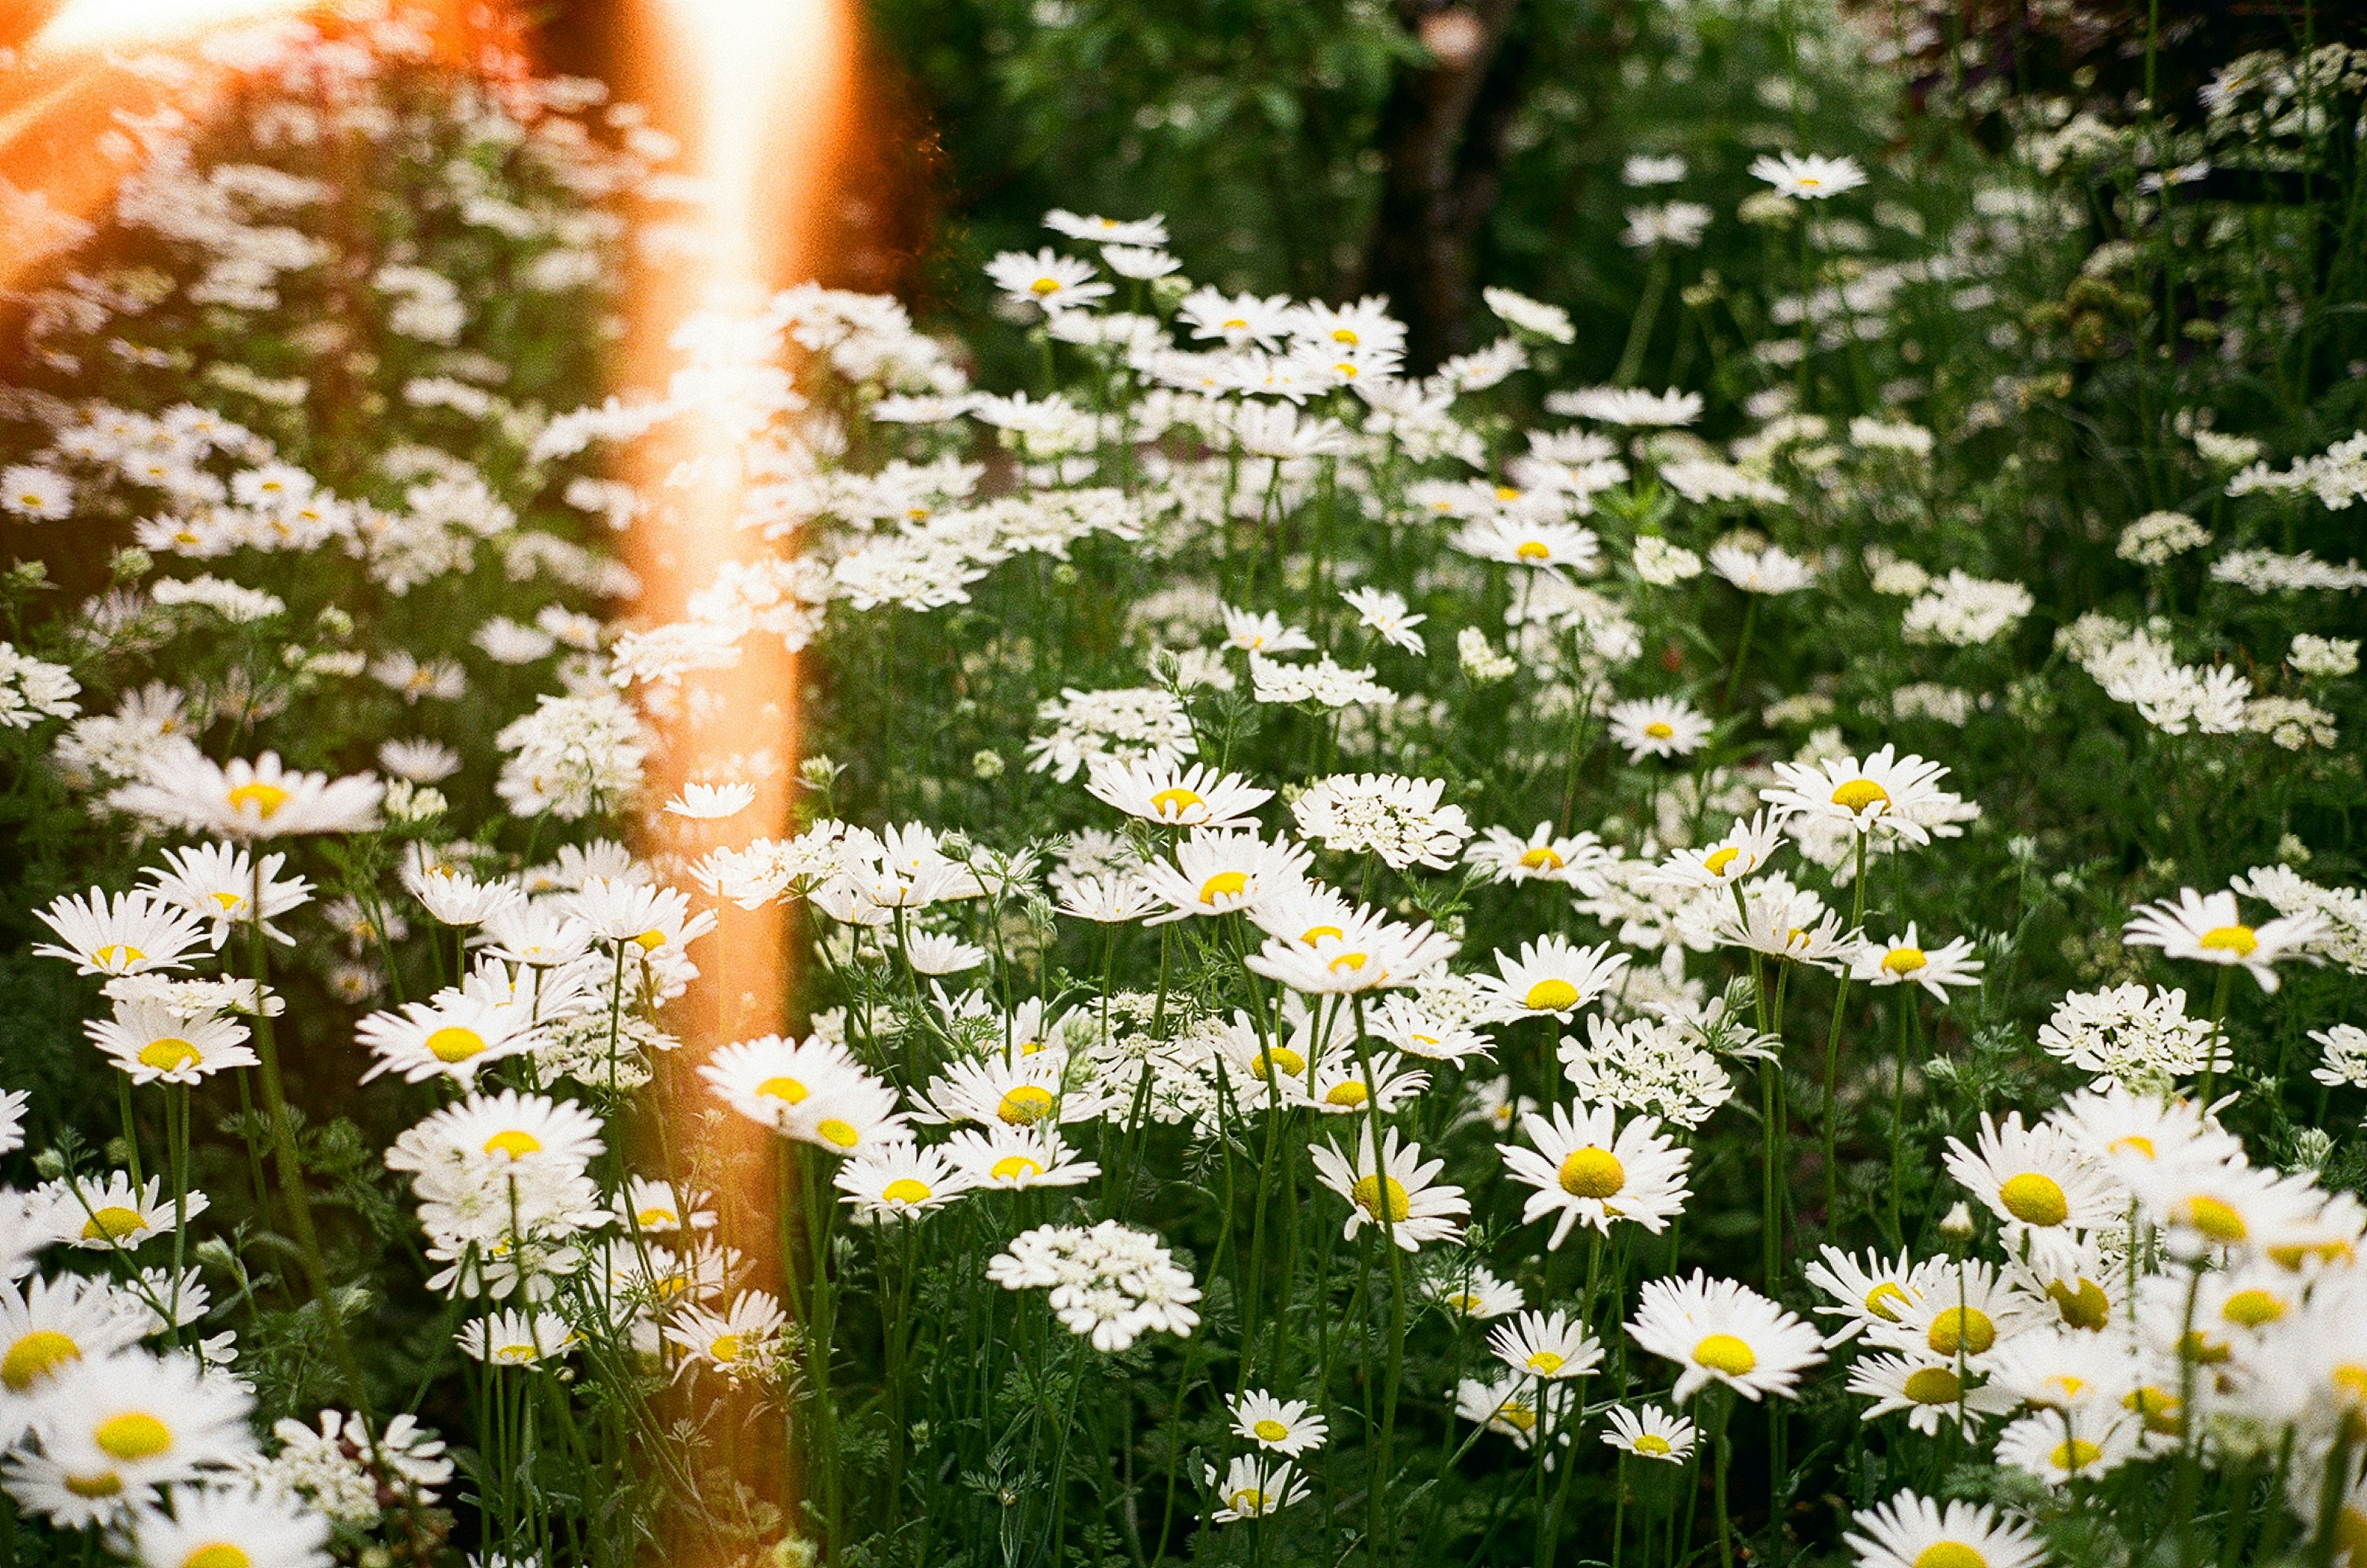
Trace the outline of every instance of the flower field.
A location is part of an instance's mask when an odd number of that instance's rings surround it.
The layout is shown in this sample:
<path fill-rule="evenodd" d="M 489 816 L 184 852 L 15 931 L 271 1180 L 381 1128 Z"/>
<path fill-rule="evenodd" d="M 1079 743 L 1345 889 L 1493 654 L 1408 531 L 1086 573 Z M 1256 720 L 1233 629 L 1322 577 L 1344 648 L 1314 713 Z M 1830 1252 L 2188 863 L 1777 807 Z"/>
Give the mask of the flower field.
<path fill-rule="evenodd" d="M 118 183 L 86 216 L 4 189 L 17 261 L 0 321 L 0 1568 L 492 1568 L 1283 1565 L 1987 1568 L 2367 1564 L 2367 892 L 2361 889 L 2361 502 L 2367 499 L 2367 53 L 2316 34 L 2219 63 L 2191 112 L 2028 88 L 1960 134 L 1913 72 L 1970 52 L 1874 15 L 1693 0 L 1649 6 L 1648 87 L 1780 58 L 1750 122 L 1625 117 L 1602 164 L 1621 220 L 1573 237 L 1603 290 L 1557 302 L 1474 279 L 1483 342 L 1425 364 L 1387 299 L 1240 288 L 1150 210 L 1065 211 L 927 307 L 809 283 L 707 304 L 629 356 L 637 289 L 693 254 L 709 196 L 649 114 L 597 82 L 439 53 L 415 19 L 375 5 L 210 38 L 210 112 L 119 116 L 96 149 Z M 717 515 L 728 558 L 660 594 Z"/>

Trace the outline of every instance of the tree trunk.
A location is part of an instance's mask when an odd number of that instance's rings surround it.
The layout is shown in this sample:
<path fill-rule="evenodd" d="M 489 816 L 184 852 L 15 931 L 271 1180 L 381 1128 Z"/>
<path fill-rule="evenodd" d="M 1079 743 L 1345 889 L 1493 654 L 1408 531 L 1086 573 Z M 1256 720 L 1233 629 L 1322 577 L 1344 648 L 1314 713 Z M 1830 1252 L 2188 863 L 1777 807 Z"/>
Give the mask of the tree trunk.
<path fill-rule="evenodd" d="M 1397 0 L 1399 15 L 1430 51 L 1429 61 L 1400 74 L 1383 110 L 1378 142 L 1386 161 L 1382 200 L 1364 251 L 1359 280 L 1364 289 L 1386 294 L 1408 329 L 1407 374 L 1426 374 L 1444 359 L 1471 347 L 1476 240 L 1497 200 L 1507 130 L 1518 104 L 1527 50 L 1512 33 L 1521 0 Z"/>

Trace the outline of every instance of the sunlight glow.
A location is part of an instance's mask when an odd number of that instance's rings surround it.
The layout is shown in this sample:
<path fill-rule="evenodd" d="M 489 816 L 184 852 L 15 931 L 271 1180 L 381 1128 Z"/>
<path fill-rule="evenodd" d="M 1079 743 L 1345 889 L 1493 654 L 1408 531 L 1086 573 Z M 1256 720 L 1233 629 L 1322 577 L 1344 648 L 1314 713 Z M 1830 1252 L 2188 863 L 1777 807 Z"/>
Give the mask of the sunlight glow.
<path fill-rule="evenodd" d="M 34 53 L 132 44 L 157 44 L 179 42 L 218 27 L 302 13 L 318 7 L 323 0 L 71 0 L 41 28 L 30 45 Z"/>

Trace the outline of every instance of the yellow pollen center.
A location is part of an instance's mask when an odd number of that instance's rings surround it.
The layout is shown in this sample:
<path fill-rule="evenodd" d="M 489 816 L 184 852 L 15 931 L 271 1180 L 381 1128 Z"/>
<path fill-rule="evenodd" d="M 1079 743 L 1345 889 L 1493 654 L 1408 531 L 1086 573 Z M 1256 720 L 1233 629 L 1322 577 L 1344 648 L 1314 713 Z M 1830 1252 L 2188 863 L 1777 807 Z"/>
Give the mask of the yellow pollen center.
<path fill-rule="evenodd" d="M 2165 1389 L 2146 1385 L 2133 1392 L 2122 1400 L 2123 1406 L 2137 1415 L 2147 1430 L 2158 1434 L 2173 1433 L 2180 1429 L 2180 1402 L 2174 1393 Z"/>
<path fill-rule="evenodd" d="M 2239 958 L 2249 957 L 2259 945 L 2255 929 L 2240 924 L 2214 928 L 2203 934 L 2198 941 L 2198 946 L 2207 951 L 2225 951 L 2232 953 Z"/>
<path fill-rule="evenodd" d="M 844 1120 L 833 1118 L 824 1120 L 818 1124 L 816 1132 L 825 1141 L 842 1149 L 853 1149 L 861 1140 L 861 1134 L 855 1127 Z"/>
<path fill-rule="evenodd" d="M 1667 1456 L 1672 1451 L 1671 1446 L 1666 1438 L 1653 1433 L 1639 1433 L 1632 1441 L 1632 1448 L 1637 1453 L 1656 1456 Z"/>
<path fill-rule="evenodd" d="M 1213 907 L 1221 897 L 1239 897 L 1245 892 L 1248 885 L 1248 875 L 1240 871 L 1219 872 L 1204 881 L 1199 891 L 1199 901 L 1205 905 Z"/>
<path fill-rule="evenodd" d="M 2346 1393 L 2354 1401 L 2367 1400 L 2367 1364 L 2351 1362 L 2339 1365 L 2330 1373 L 2330 1380 L 2336 1388 Z"/>
<path fill-rule="evenodd" d="M 2047 1294 L 2056 1304 L 2064 1323 L 2070 1327 L 2093 1331 L 2102 1329 L 2110 1320 L 2110 1303 L 2101 1287 L 2093 1281 L 2081 1278 L 2073 1285 L 2058 1280 L 2048 1283 Z"/>
<path fill-rule="evenodd" d="M 648 1207 L 637 1211 L 635 1218 L 637 1224 L 645 1228 L 674 1225 L 679 1224 L 679 1215 L 672 1210 L 660 1207 Z"/>
<path fill-rule="evenodd" d="M 1246 330 L 1249 324 L 1246 320 L 1240 318 L 1231 318 L 1221 323 L 1221 329 L 1229 331 L 1238 331 Z"/>
<path fill-rule="evenodd" d="M 1255 1062 L 1262 1077 L 1269 1073 L 1293 1076 L 1304 1073 L 1307 1065 L 1302 1055 L 1286 1046 L 1276 1045 L 1261 1054 Z"/>
<path fill-rule="evenodd" d="M 1518 864 L 1528 870 L 1558 870 L 1565 864 L 1564 859 L 1549 846 L 1537 846 L 1529 849 L 1521 856 Z"/>
<path fill-rule="evenodd" d="M 1904 976 L 1929 966 L 1927 955 L 1920 947 L 1903 946 L 1887 951 L 1881 963 L 1881 968 L 1889 974 Z"/>
<path fill-rule="evenodd" d="M 424 1043 L 425 1049 L 440 1061 L 453 1065 L 468 1059 L 487 1050 L 487 1043 L 479 1032 L 460 1026 L 446 1026 L 430 1033 Z"/>
<path fill-rule="evenodd" d="M 245 1551 L 232 1543 L 217 1541 L 202 1545 L 183 1559 L 179 1568 L 252 1568 L 253 1560 Z"/>
<path fill-rule="evenodd" d="M 1953 1357 L 1960 1352 L 1976 1356 L 1987 1352 L 1996 1343 L 1996 1328 L 1991 1319 L 1978 1308 L 1953 1307 L 1942 1311 L 1934 1319 L 1927 1334 L 1927 1344 L 1937 1354 Z"/>
<path fill-rule="evenodd" d="M 1952 1540 L 1941 1540 L 1926 1548 L 1913 1560 L 1912 1568 L 1988 1568 L 1988 1560 L 1979 1551 L 1966 1544 Z"/>
<path fill-rule="evenodd" d="M 1693 1350 L 1693 1359 L 1696 1365 L 1733 1377 L 1740 1377 L 1751 1371 L 1757 1366 L 1757 1358 L 1750 1347 L 1738 1337 L 1724 1334 L 1712 1334 L 1699 1341 Z"/>
<path fill-rule="evenodd" d="M 1954 1404 L 1961 1396 L 1963 1382 L 1952 1369 L 1926 1366 L 1909 1373 L 1903 1384 L 1903 1390 L 1908 1399 L 1921 1404 L 1933 1405 Z"/>
<path fill-rule="evenodd" d="M 0 1359 L 0 1383 L 14 1393 L 22 1393 L 38 1379 L 51 1373 L 63 1365 L 80 1359 L 81 1353 L 75 1341 L 65 1334 L 55 1330 L 36 1330 L 18 1338 Z"/>
<path fill-rule="evenodd" d="M 2124 1156 L 2133 1154 L 2147 1160 L 2157 1157 L 2155 1143 L 2150 1138 L 2140 1134 L 2130 1134 L 2115 1140 L 2108 1147 L 2108 1154 Z"/>
<path fill-rule="evenodd" d="M 164 1072 L 171 1072 L 202 1060 L 201 1055 L 190 1042 L 177 1037 L 164 1037 L 153 1041 L 142 1048 L 136 1058 L 144 1066 Z"/>
<path fill-rule="evenodd" d="M 1523 1433 L 1532 1432 L 1537 1422 L 1536 1413 L 1525 1404 L 1515 1400 L 1507 1402 L 1496 1411 L 1496 1418 Z"/>
<path fill-rule="evenodd" d="M 1016 1181 L 1040 1176 L 1045 1171 L 1040 1163 L 1025 1156 L 1014 1155 L 1002 1157 L 991 1168 L 991 1176 L 997 1181 Z"/>
<path fill-rule="evenodd" d="M 1150 803 L 1155 815 L 1180 818 L 1186 810 L 1206 806 L 1206 801 L 1199 794 L 1188 788 L 1175 785 L 1151 795 Z"/>
<path fill-rule="evenodd" d="M 726 1333 L 716 1337 L 708 1348 L 710 1358 L 720 1364 L 736 1360 L 741 1354 L 742 1341 L 740 1335 L 732 1333 Z"/>
<path fill-rule="evenodd" d="M 2084 1439 L 2073 1438 L 2056 1446 L 2050 1455 L 2050 1462 L 2057 1469 L 2075 1473 L 2084 1470 L 2099 1461 L 2101 1457 L 2101 1449 L 2097 1445 Z"/>
<path fill-rule="evenodd" d="M 1046 297 L 1058 291 L 1062 286 L 1058 279 L 1048 276 L 1040 276 L 1029 285 L 1030 291 L 1039 297 Z"/>
<path fill-rule="evenodd" d="M 2248 1228 L 2241 1214 L 2231 1205 L 2222 1200 L 2207 1195 L 2198 1195 L 2190 1199 L 2184 1206 L 2186 1218 L 2189 1224 L 2214 1242 L 2228 1244 L 2241 1242 L 2248 1235 Z"/>
<path fill-rule="evenodd" d="M 1353 346 L 1360 343 L 1359 335 L 1352 329 L 1343 326 L 1335 328 L 1331 334 L 1333 341 Z"/>
<path fill-rule="evenodd" d="M 1898 1322 L 1897 1307 L 1908 1305 L 1908 1298 L 1903 1289 L 1893 1281 L 1884 1281 L 1874 1287 L 1864 1297 L 1863 1304 L 1870 1314 L 1886 1322 Z"/>
<path fill-rule="evenodd" d="M 664 931 L 652 928 L 633 937 L 631 941 L 647 952 L 653 952 L 665 944 L 666 937 Z"/>
<path fill-rule="evenodd" d="M 2045 1227 L 2062 1224 L 2068 1214 L 2067 1198 L 2062 1187 L 2053 1179 L 2040 1172 L 2022 1172 L 2009 1179 L 2000 1189 L 2000 1202 L 2015 1219 L 2031 1225 Z"/>
<path fill-rule="evenodd" d="M 1541 541 L 1530 540 L 1522 543 L 1516 549 L 1517 558 L 1525 562 L 1535 562 L 1548 559 L 1552 554 L 1550 547 Z"/>
<path fill-rule="evenodd" d="M 109 1472 L 93 1475 L 66 1475 L 63 1485 L 71 1495 L 86 1499 L 96 1499 L 118 1495 L 122 1491 L 122 1483 L 119 1478 Z"/>
<path fill-rule="evenodd" d="M 1565 1363 L 1565 1358 L 1554 1352 L 1542 1350 L 1534 1353 L 1528 1358 L 1525 1363 L 1529 1371 L 1542 1376 L 1550 1377 L 1556 1374 Z"/>
<path fill-rule="evenodd" d="M 2257 1328 L 2282 1318 L 2285 1311 L 2285 1303 L 2265 1289 L 2254 1288 L 2234 1292 L 2222 1306 L 2222 1316 L 2227 1321 L 2248 1328 Z"/>
<path fill-rule="evenodd" d="M 1233 1492 L 1229 1500 L 1233 1510 L 1238 1513 L 1254 1516 L 1263 1513 L 1266 1502 L 1266 1495 L 1256 1487 L 1243 1487 Z"/>
<path fill-rule="evenodd" d="M 1342 1107 L 1353 1107 L 1365 1104 L 1371 1097 L 1366 1086 L 1361 1082 L 1350 1080 L 1334 1085 L 1325 1095 L 1327 1104 Z"/>
<path fill-rule="evenodd" d="M 1675 731 L 1673 726 L 1664 721 L 1655 720 L 1645 726 L 1643 733 L 1649 738 L 1665 740 L 1673 738 Z"/>
<path fill-rule="evenodd" d="M 1284 1440 L 1288 1435 L 1288 1428 L 1282 1423 L 1270 1417 L 1253 1423 L 1252 1430 L 1255 1436 L 1262 1443 L 1275 1443 Z"/>
<path fill-rule="evenodd" d="M 1741 854 L 1740 848 L 1734 846 L 1726 846 L 1713 852 L 1704 858 L 1704 867 L 1713 876 L 1723 876 L 1727 869 Z"/>
<path fill-rule="evenodd" d="M 889 1183 L 883 1190 L 882 1196 L 888 1201 L 907 1204 L 915 1204 L 929 1201 L 933 1190 L 923 1182 L 912 1178 L 901 1178 Z"/>
<path fill-rule="evenodd" d="M 1329 925 L 1318 925 L 1307 929 L 1299 939 L 1302 943 L 1310 946 L 1324 939 L 1342 939 L 1345 933 L 1342 928 Z"/>
<path fill-rule="evenodd" d="M 1559 1011 L 1574 1007 L 1579 1001 L 1580 993 L 1575 986 L 1566 979 L 1552 977 L 1535 982 L 1523 997 L 1523 1005 L 1534 1011 Z"/>
<path fill-rule="evenodd" d="M 243 903 L 243 899 L 239 894 L 224 891 L 217 891 L 209 895 L 221 909 L 226 913 L 236 909 Z"/>
<path fill-rule="evenodd" d="M 258 781 L 251 781 L 228 791 L 227 803 L 234 812 L 243 813 L 251 807 L 263 820 L 268 820 L 291 799 L 289 792 L 278 786 Z"/>
<path fill-rule="evenodd" d="M 1625 1183 L 1624 1166 L 1610 1150 L 1591 1145 L 1573 1150 L 1559 1165 L 1557 1178 L 1562 1190 L 1572 1196 L 1584 1199 L 1605 1200 L 1623 1190 Z"/>
<path fill-rule="evenodd" d="M 94 1442 L 112 1458 L 128 1462 L 151 1458 L 171 1448 L 174 1440 L 170 1427 L 155 1416 L 140 1411 L 115 1416 L 101 1423 L 92 1434 Z"/>
<path fill-rule="evenodd" d="M 1337 974 L 1345 969 L 1351 972 L 1361 972 L 1369 959 L 1369 953 L 1353 952 L 1340 953 L 1331 959 L 1327 966 L 1331 973 Z"/>
<path fill-rule="evenodd" d="M 534 1135 L 522 1130 L 511 1129 L 497 1133 L 486 1140 L 483 1147 L 486 1154 L 499 1154 L 512 1159 L 517 1159 L 541 1151 L 543 1145 Z"/>
<path fill-rule="evenodd" d="M 1392 1224 L 1407 1220 L 1410 1214 L 1410 1198 L 1404 1187 L 1394 1179 L 1376 1175 L 1363 1177 L 1354 1183 L 1352 1191 L 1353 1201 L 1376 1221 L 1384 1219 Z"/>
<path fill-rule="evenodd" d="M 101 969 L 111 971 L 127 968 L 131 964 L 144 961 L 146 957 L 144 951 L 133 945 L 119 943 L 103 945 L 93 950 L 92 960 Z"/>
<path fill-rule="evenodd" d="M 500 1346 L 494 1352 L 494 1359 L 508 1364 L 523 1364 L 535 1360 L 539 1355 L 538 1347 L 529 1342 L 521 1342 Z"/>
<path fill-rule="evenodd" d="M 1884 787 L 1871 779 L 1857 778 L 1841 784 L 1832 792 L 1831 801 L 1854 814 L 1862 814 L 1872 807 L 1889 803 L 1891 796 Z"/>
<path fill-rule="evenodd" d="M 811 1092 L 802 1081 L 787 1076 L 776 1076 L 764 1080 L 756 1087 L 755 1093 L 760 1096 L 773 1098 L 792 1105 L 801 1103 Z"/>
<path fill-rule="evenodd" d="M 1052 1111 L 1055 1098 L 1048 1089 L 1032 1084 L 1023 1084 L 1007 1091 L 998 1103 L 997 1115 L 1005 1123 L 1014 1125 L 1033 1125 Z"/>
<path fill-rule="evenodd" d="M 110 1205 L 97 1210 L 91 1215 L 81 1233 L 85 1240 L 120 1240 L 140 1231 L 145 1223 L 140 1213 L 132 1209 L 119 1205 Z"/>

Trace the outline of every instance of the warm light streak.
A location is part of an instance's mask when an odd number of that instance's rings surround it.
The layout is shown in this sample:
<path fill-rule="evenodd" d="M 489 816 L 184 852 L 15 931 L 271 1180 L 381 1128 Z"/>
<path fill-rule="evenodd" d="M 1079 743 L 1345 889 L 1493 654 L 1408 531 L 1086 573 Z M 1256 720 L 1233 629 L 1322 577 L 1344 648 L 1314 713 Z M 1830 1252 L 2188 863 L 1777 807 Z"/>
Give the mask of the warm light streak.
<path fill-rule="evenodd" d="M 130 45 L 158 45 L 186 41 L 225 25 L 256 22 L 275 17 L 294 15 L 319 8 L 323 0 L 70 0 L 38 32 L 29 47 L 37 54 L 81 49 Z"/>

